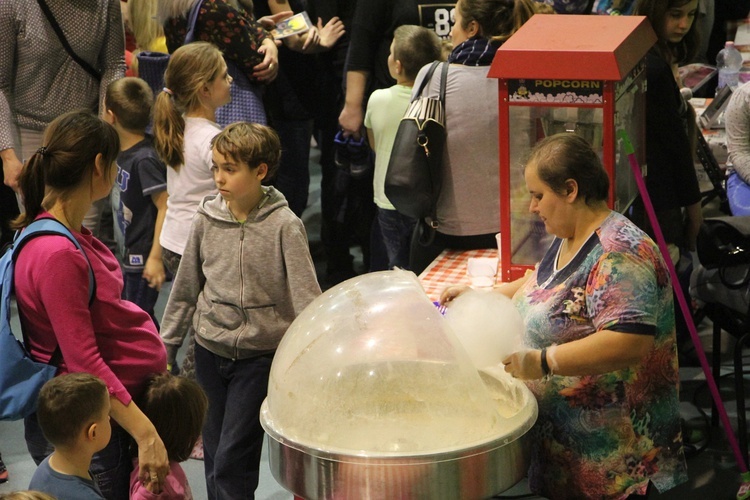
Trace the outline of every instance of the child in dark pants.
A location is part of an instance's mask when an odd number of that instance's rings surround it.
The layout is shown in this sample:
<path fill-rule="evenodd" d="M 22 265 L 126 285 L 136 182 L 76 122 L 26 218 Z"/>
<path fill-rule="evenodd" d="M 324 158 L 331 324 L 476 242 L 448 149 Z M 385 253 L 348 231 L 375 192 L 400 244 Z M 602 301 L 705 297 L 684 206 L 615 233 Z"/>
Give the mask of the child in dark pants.
<path fill-rule="evenodd" d="M 120 152 L 117 158 L 118 175 L 112 192 L 112 207 L 115 220 L 115 239 L 124 279 L 123 298 L 135 303 L 151 316 L 158 328 L 154 308 L 161 286 L 166 279 L 159 239 L 167 207 L 166 166 L 158 157 L 151 140 L 145 133 L 150 120 L 153 101 L 152 91 L 146 82 L 138 78 L 127 77 L 113 82 L 108 86 L 105 101 L 105 120 L 114 126 L 120 139 Z"/>
<path fill-rule="evenodd" d="M 273 187 L 265 187 L 260 183 L 273 175 L 280 157 L 279 138 L 272 129 L 258 124 L 236 123 L 229 126 L 213 139 L 213 174 L 220 194 L 204 197 L 194 219 L 164 315 L 161 335 L 169 351 L 178 348 L 191 323 L 195 330 L 195 358 L 197 379 L 208 395 L 209 407 L 206 423 L 203 429 L 204 461 L 209 499 L 251 498 L 258 483 L 260 459 L 264 433 L 259 420 L 260 405 L 265 398 L 272 359 L 279 342 L 293 320 L 320 293 L 303 223 L 292 212 L 282 194 Z"/>

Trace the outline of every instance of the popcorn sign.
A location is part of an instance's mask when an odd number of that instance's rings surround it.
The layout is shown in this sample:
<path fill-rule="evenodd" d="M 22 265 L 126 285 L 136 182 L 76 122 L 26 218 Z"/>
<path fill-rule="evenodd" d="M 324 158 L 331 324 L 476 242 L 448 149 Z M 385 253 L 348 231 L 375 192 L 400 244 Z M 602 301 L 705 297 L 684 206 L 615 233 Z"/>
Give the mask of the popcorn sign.
<path fill-rule="evenodd" d="M 602 94 L 604 82 L 600 80 L 573 80 L 551 79 L 508 79 L 509 100 L 516 102 L 522 101 L 529 102 L 560 103 L 593 104 L 600 104 L 604 101 Z"/>

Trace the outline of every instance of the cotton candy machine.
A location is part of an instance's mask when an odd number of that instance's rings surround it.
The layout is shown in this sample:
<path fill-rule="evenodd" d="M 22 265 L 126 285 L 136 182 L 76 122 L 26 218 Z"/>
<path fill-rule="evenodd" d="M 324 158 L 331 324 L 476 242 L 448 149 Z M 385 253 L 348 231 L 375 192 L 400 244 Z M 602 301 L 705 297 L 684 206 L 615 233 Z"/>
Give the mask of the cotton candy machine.
<path fill-rule="evenodd" d="M 497 366 L 478 370 L 458 337 L 425 294 L 413 273 L 402 271 L 388 271 L 356 277 L 326 292 L 307 307 L 291 326 L 278 348 L 271 370 L 268 395 L 261 412 L 261 422 L 268 435 L 270 466 L 276 480 L 295 495 L 308 499 L 431 499 L 486 498 L 505 490 L 520 480 L 526 472 L 526 453 L 522 437 L 536 421 L 537 403 L 528 389 Z"/>

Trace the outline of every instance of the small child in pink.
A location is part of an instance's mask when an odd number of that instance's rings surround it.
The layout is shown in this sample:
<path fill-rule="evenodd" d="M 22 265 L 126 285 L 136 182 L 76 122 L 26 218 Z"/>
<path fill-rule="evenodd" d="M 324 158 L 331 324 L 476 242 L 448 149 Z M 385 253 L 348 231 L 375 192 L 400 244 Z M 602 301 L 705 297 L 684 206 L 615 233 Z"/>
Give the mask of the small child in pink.
<path fill-rule="evenodd" d="M 163 373 L 153 376 L 144 394 L 137 404 L 155 426 L 166 448 L 170 464 L 170 471 L 162 486 L 162 492 L 158 494 L 151 491 L 151 483 L 143 484 L 139 479 L 139 468 L 138 459 L 134 458 L 134 468 L 131 474 L 130 500 L 153 500 L 158 499 L 181 500 L 192 500 L 193 496 L 185 474 L 180 463 L 188 459 L 193 448 L 201 433 L 207 410 L 208 402 L 205 392 L 194 380 Z"/>

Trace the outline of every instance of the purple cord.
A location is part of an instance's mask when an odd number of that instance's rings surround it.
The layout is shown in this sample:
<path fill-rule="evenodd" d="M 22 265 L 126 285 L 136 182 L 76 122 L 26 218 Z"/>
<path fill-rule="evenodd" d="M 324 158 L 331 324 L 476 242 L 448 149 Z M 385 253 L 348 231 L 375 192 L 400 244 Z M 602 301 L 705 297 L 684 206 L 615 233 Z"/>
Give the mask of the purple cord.
<path fill-rule="evenodd" d="M 670 273 L 673 288 L 690 333 L 696 352 L 705 376 L 713 399 L 725 430 L 726 435 L 741 472 L 746 473 L 748 469 L 733 430 L 720 394 L 709 365 L 685 297 L 679 283 L 677 273 L 670 257 L 666 242 L 660 227 L 636 157 L 634 150 L 627 134 L 624 130 L 619 130 L 618 134 L 623 141 L 633 173 L 660 250 Z"/>

